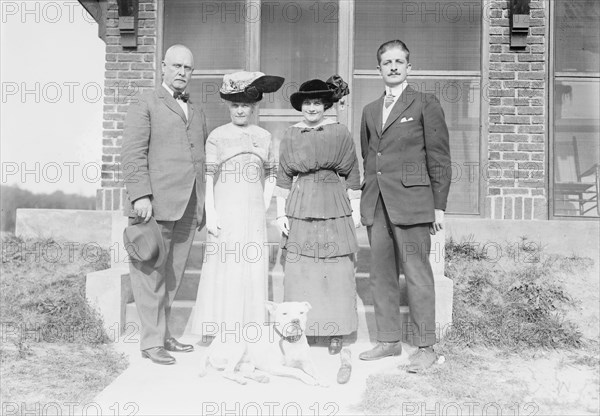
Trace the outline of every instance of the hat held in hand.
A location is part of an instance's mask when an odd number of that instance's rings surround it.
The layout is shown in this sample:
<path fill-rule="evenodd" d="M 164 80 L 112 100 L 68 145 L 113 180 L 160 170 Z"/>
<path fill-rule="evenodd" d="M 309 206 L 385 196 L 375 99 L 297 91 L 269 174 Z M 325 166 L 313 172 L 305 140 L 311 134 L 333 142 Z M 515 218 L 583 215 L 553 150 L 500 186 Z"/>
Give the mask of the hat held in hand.
<path fill-rule="evenodd" d="M 158 225 L 154 217 L 151 217 L 147 223 L 142 222 L 126 227 L 123 234 L 125 248 L 132 260 L 146 263 L 156 268 L 161 267 L 166 258 L 167 249 Z"/>

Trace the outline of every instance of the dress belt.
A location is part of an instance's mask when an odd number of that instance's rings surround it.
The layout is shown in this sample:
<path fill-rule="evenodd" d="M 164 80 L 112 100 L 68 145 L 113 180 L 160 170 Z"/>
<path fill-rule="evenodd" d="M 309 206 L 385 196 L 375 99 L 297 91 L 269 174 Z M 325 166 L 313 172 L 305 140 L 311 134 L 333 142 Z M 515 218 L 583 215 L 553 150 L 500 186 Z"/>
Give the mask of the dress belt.
<path fill-rule="evenodd" d="M 336 183 L 340 182 L 339 176 L 338 176 L 336 171 L 331 169 L 321 169 L 317 171 L 305 172 L 298 174 L 298 180 L 302 180 L 304 181 L 309 180 L 313 180 L 317 182 L 325 182 Z"/>

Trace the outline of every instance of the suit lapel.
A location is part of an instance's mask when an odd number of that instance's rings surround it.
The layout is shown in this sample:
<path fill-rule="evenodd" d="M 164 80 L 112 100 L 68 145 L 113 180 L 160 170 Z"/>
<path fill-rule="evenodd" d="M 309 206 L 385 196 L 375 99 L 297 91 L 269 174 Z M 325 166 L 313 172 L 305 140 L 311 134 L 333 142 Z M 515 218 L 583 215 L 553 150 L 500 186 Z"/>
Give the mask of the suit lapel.
<path fill-rule="evenodd" d="M 374 107 L 372 108 L 371 115 L 374 121 L 378 137 L 381 138 L 382 134 L 382 120 L 383 104 L 385 93 L 374 103 Z"/>
<path fill-rule="evenodd" d="M 188 101 L 187 106 L 188 110 L 187 125 L 189 126 L 191 123 L 194 116 L 194 107 L 190 101 Z"/>
<path fill-rule="evenodd" d="M 180 116 L 185 124 L 187 121 L 183 110 L 172 96 L 168 92 L 165 88 L 161 86 L 157 91 L 158 95 L 163 101 L 167 107 Z"/>
<path fill-rule="evenodd" d="M 396 102 L 389 115 L 385 125 L 383 129 L 383 132 L 393 123 L 397 120 L 400 115 L 411 105 L 415 98 L 415 91 L 408 85 L 404 90 L 401 95 Z"/>

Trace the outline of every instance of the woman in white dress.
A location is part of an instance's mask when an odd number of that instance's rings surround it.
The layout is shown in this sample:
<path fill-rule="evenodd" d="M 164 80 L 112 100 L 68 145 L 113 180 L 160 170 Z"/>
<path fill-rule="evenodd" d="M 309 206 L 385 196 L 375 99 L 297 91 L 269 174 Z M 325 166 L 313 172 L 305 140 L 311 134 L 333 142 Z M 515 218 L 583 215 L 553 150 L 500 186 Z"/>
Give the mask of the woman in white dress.
<path fill-rule="evenodd" d="M 283 83 L 283 78 L 256 72 L 243 71 L 225 75 L 219 95 L 227 102 L 232 122 L 219 127 L 210 133 L 206 143 L 206 199 L 205 203 L 207 238 L 203 268 L 193 315 L 192 333 L 204 335 L 214 335 L 218 332 L 233 331 L 239 334 L 245 324 L 263 325 L 265 321 L 265 303 L 267 299 L 269 250 L 268 251 L 265 213 L 270 203 L 275 182 L 276 164 L 270 133 L 252 123 L 252 116 L 256 111 L 263 94 L 277 91 Z"/>

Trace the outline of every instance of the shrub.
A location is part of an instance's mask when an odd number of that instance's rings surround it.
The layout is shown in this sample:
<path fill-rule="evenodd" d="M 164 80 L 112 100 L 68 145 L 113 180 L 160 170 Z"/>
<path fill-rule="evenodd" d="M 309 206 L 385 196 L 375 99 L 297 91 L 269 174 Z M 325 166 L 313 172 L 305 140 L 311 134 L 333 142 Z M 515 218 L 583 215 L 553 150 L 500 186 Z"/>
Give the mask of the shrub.
<path fill-rule="evenodd" d="M 564 273 L 587 268 L 590 264 L 587 260 L 546 255 L 540 245 L 523 238 L 519 245 L 504 245 L 502 249 L 503 257 L 491 259 L 484 249 L 479 247 L 470 239 L 460 242 L 450 240 L 446 245 L 446 275 L 454 281 L 453 327 L 443 342 L 467 346 L 478 345 L 515 348 L 531 347 L 557 348 L 561 347 L 574 348 L 582 346 L 582 335 L 577 326 L 566 318 L 566 312 L 575 305 L 560 280 Z"/>

